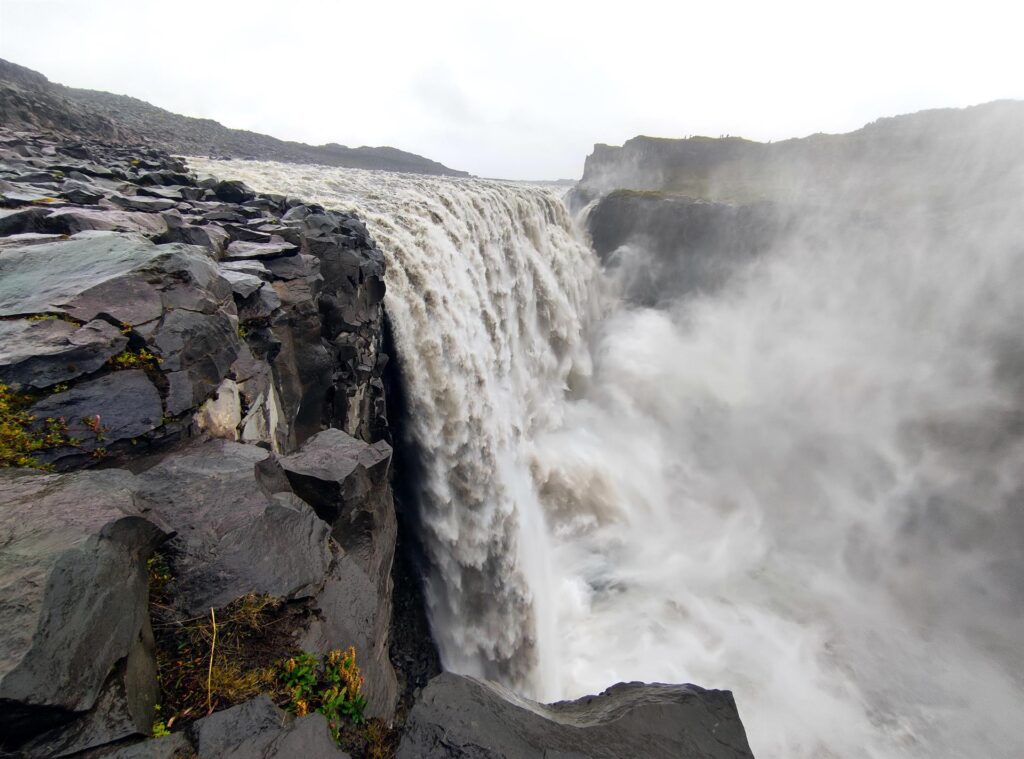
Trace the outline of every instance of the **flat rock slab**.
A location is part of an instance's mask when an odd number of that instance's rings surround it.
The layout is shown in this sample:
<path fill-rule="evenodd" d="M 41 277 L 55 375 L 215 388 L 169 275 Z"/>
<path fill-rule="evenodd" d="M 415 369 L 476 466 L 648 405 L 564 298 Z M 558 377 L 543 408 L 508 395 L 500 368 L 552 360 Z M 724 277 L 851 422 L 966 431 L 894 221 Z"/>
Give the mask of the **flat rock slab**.
<path fill-rule="evenodd" d="M 545 706 L 519 697 L 499 685 L 445 672 L 430 682 L 417 699 L 396 756 L 400 759 L 534 759 L 544 757 L 563 759 L 622 759 L 629 756 L 650 759 L 753 759 L 731 692 L 706 690 L 694 686 L 632 683 L 616 685 L 600 695 Z"/>
<path fill-rule="evenodd" d="M 167 224 L 159 215 L 142 211 L 135 211 L 108 209 L 71 208 L 55 209 L 41 221 L 42 231 L 63 234 L 74 234 L 82 231 L 91 230 L 134 232 L 153 237 L 161 235 L 167 231 Z"/>
<path fill-rule="evenodd" d="M 137 237 L 111 235 L 4 249 L 0 255 L 0 316 L 62 312 L 62 305 L 101 283 L 123 275 L 150 262 L 159 252 L 152 243 Z"/>
<path fill-rule="evenodd" d="M 82 326 L 58 318 L 0 320 L 0 381 L 16 388 L 44 388 L 73 379 L 100 369 L 108 359 L 124 350 L 128 341 L 118 328 L 102 320 L 94 320 Z"/>
<path fill-rule="evenodd" d="M 277 242 L 249 242 L 237 240 L 228 245 L 225 255 L 228 259 L 258 259 L 271 258 L 295 253 L 298 249 L 296 245 L 285 241 Z"/>
<path fill-rule="evenodd" d="M 39 420 L 50 418 L 64 418 L 71 434 L 80 439 L 79 448 L 61 448 L 46 452 L 46 460 L 53 461 L 90 452 L 118 441 L 138 437 L 161 426 L 163 409 L 157 389 L 142 370 L 124 370 L 111 373 L 92 380 L 81 382 L 69 390 L 51 395 L 32 406 L 31 413 Z M 103 439 L 98 441 L 82 419 L 96 420 L 98 416 L 98 424 L 103 428 Z"/>

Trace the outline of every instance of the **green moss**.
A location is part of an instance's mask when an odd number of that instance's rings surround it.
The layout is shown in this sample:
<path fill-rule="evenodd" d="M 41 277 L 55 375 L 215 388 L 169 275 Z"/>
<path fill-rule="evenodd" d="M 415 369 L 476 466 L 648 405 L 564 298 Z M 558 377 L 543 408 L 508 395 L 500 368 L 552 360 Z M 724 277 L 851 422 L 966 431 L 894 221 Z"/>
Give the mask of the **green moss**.
<path fill-rule="evenodd" d="M 161 360 L 147 349 L 143 348 L 136 351 L 126 350 L 108 360 L 108 365 L 115 369 L 120 370 L 142 368 L 142 369 L 155 368 Z"/>

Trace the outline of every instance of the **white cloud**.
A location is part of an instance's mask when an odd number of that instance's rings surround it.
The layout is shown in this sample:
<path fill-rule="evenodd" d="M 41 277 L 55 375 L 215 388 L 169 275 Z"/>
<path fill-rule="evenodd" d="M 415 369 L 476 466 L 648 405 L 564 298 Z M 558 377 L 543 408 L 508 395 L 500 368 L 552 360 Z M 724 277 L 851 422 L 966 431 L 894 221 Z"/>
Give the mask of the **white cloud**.
<path fill-rule="evenodd" d="M 673 136 L 728 133 L 772 140 L 820 131 L 847 131 L 880 116 L 934 107 L 967 105 L 1003 97 L 1024 97 L 1024 48 L 1017 39 L 1024 11 L 1006 0 L 965 3 L 866 0 L 856 3 L 789 0 L 774 2 L 544 2 L 525 0 L 504 4 L 472 2 L 260 2 L 0 0 L 0 56 L 44 72 L 53 81 L 134 95 L 171 110 L 302 141 L 394 145 L 481 175 L 526 178 L 578 177 L 593 142 L 618 143 L 639 133 Z"/>

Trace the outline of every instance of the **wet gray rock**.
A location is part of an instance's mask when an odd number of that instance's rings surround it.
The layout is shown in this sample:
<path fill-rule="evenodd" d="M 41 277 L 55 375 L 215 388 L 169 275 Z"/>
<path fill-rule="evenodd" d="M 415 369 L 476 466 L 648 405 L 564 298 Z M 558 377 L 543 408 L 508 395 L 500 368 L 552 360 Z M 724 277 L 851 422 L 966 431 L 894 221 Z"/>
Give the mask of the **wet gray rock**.
<path fill-rule="evenodd" d="M 706 690 L 694 686 L 633 683 L 616 685 L 597 696 L 548 705 L 528 701 L 495 684 L 445 672 L 431 681 L 417 699 L 396 756 L 400 759 L 534 759 L 539 756 L 566 759 L 620 759 L 634 756 L 649 759 L 753 759 L 731 692 Z"/>
<path fill-rule="evenodd" d="M 112 203 L 122 208 L 129 210 L 143 211 L 151 213 L 169 210 L 176 206 L 176 200 L 158 197 L 111 195 L 109 199 Z"/>
<path fill-rule="evenodd" d="M 229 236 L 222 227 L 215 224 L 207 224 L 202 226 L 186 223 L 177 212 L 169 212 L 162 215 L 168 227 L 168 231 L 160 238 L 159 242 L 180 242 L 185 244 L 202 246 L 208 249 L 217 256 L 223 253 L 229 241 Z"/>
<path fill-rule="evenodd" d="M 309 759 L 348 759 L 349 755 L 338 748 L 331 737 L 326 719 L 318 713 L 297 719 L 279 709 L 264 695 L 237 706 L 212 715 L 196 722 L 188 731 L 188 736 L 200 759 L 295 759 L 302 757 Z"/>
<path fill-rule="evenodd" d="M 165 533 L 139 515 L 131 491 L 132 475 L 116 470 L 53 476 L 8 470 L 0 472 L 5 504 L 0 517 L 0 644 L 0 740 L 8 749 L 33 738 L 47 744 L 44 733 L 63 725 L 61 735 L 47 745 L 76 750 L 130 735 L 149 732 L 157 691 L 146 603 L 147 593 L 146 560 Z"/>
<path fill-rule="evenodd" d="M 269 242 L 249 242 L 236 240 L 228 245 L 225 256 L 230 259 L 271 258 L 296 252 L 298 248 L 293 244 L 285 241 Z"/>
<path fill-rule="evenodd" d="M 77 296 L 149 262 L 156 253 L 152 244 L 140 238 L 129 236 L 106 236 L 6 249 L 0 259 L 0 316 L 64 312 L 62 306 Z M 87 319 L 95 318 L 95 310 Z"/>
<path fill-rule="evenodd" d="M 9 235 L 42 232 L 41 221 L 51 212 L 44 208 L 36 206 L 8 209 L 0 207 L 0 235 Z"/>
<path fill-rule="evenodd" d="M 242 204 L 255 198 L 255 192 L 241 181 L 235 180 L 225 180 L 217 183 L 212 189 L 219 200 L 230 203 Z"/>
<path fill-rule="evenodd" d="M 257 276 L 253 274 L 242 271 L 221 267 L 220 274 L 230 285 L 233 293 L 243 299 L 250 296 L 264 285 L 264 281 Z"/>
<path fill-rule="evenodd" d="M 40 389 L 52 386 L 98 370 L 113 356 L 123 351 L 129 341 L 118 328 L 102 320 L 93 320 L 82 326 L 55 317 L 38 320 L 21 319 L 0 321 L 0 381 L 17 389 L 30 387 Z"/>
<path fill-rule="evenodd" d="M 339 749 L 332 739 L 326 719 L 320 713 L 297 718 L 279 709 L 266 696 L 261 696 L 199 720 L 185 731 L 161 738 L 89 753 L 84 759 L 182 759 L 187 756 L 196 759 L 347 759 L 349 755 Z"/>
<path fill-rule="evenodd" d="M 134 211 L 69 207 L 54 210 L 40 221 L 41 231 L 71 235 L 82 231 L 93 230 L 128 232 L 137 232 L 149 237 L 156 237 L 167 232 L 167 225 L 162 218 L 154 214 Z"/>
<path fill-rule="evenodd" d="M 77 205 L 92 205 L 98 203 L 105 195 L 101 189 L 85 183 L 71 180 L 64 183 L 60 196 L 65 199 Z"/>
<path fill-rule="evenodd" d="M 371 536 L 382 528 L 389 532 L 394 519 L 393 510 L 377 510 L 378 503 L 367 503 L 367 497 L 387 486 L 392 447 L 382 440 L 371 445 L 356 439 L 337 429 L 329 429 L 312 436 L 297 453 L 279 458 L 279 463 L 294 491 L 312 505 L 320 517 L 332 525 L 338 526 L 339 542 L 349 550 L 362 550 L 361 541 L 364 536 Z M 365 546 L 367 552 L 372 553 L 372 546 Z"/>
<path fill-rule="evenodd" d="M 217 439 L 194 447 L 188 451 L 171 457 L 140 475 L 136 487 L 137 497 L 154 519 L 176 533 L 173 545 L 177 553 L 178 604 L 190 615 L 212 607 L 221 607 L 250 592 L 288 599 L 307 597 L 317 593 L 325 578 L 330 560 L 328 541 L 329 530 L 308 505 L 290 493 L 266 494 L 255 478 L 255 466 L 271 455 L 261 448 Z"/>
<path fill-rule="evenodd" d="M 95 451 L 123 440 L 132 440 L 161 426 L 163 409 L 158 391 L 143 370 L 114 371 L 98 378 L 79 383 L 68 390 L 48 396 L 31 407 L 30 413 L 39 420 L 63 418 L 71 435 L 79 439 L 77 446 L 54 449 L 40 454 L 41 460 L 55 462 L 68 457 L 87 456 Z M 102 427 L 102 437 L 97 437 L 86 423 L 85 419 L 94 420 Z"/>
<path fill-rule="evenodd" d="M 372 445 L 355 439 L 336 429 L 328 429 L 310 438 L 298 453 L 262 463 L 264 475 L 279 467 L 293 492 L 313 506 L 319 516 L 331 525 L 331 533 L 341 549 L 317 602 L 321 614 L 304 637 L 305 646 L 314 650 L 329 648 L 332 641 L 346 641 L 362 652 L 369 715 L 391 718 L 398 695 L 397 681 L 388 657 L 387 643 L 391 614 L 391 571 L 397 534 L 397 524 L 388 479 L 391 449 L 383 440 Z"/>

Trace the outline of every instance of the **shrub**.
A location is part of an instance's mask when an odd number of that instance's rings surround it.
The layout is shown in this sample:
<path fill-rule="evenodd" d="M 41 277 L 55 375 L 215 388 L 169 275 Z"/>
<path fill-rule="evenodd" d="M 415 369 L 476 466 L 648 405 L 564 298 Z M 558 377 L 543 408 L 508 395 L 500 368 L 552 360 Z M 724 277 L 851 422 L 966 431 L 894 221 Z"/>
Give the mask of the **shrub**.
<path fill-rule="evenodd" d="M 360 692 L 365 681 L 357 665 L 355 647 L 349 647 L 347 651 L 335 650 L 318 659 L 315 655 L 303 652 L 287 660 L 280 673 L 280 678 L 290 697 L 289 709 L 299 716 L 304 716 L 312 711 L 319 712 L 326 717 L 335 740 L 339 741 L 342 728 L 345 720 L 358 725 L 364 721 L 363 713 L 367 702 Z"/>

